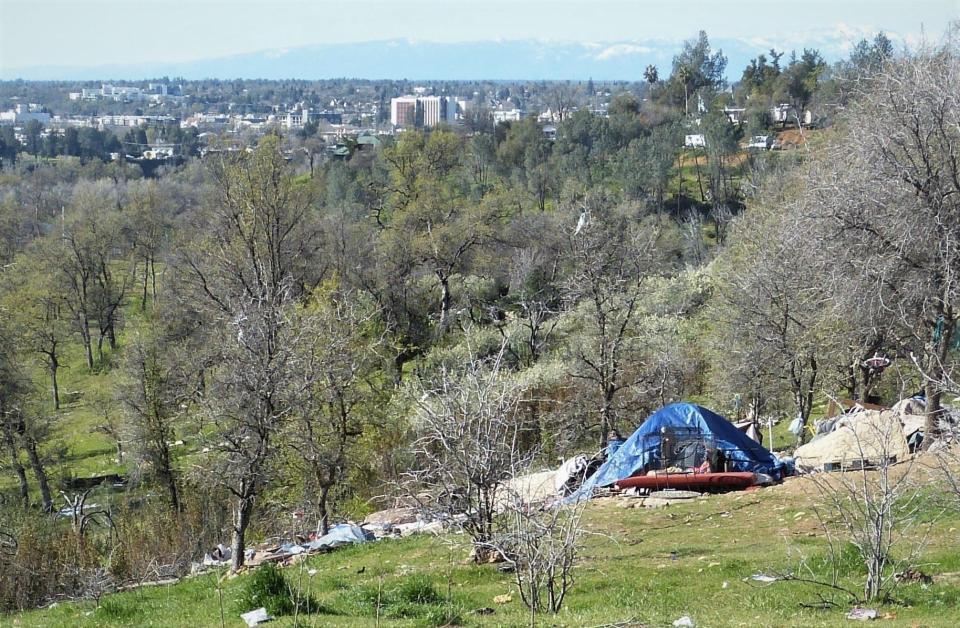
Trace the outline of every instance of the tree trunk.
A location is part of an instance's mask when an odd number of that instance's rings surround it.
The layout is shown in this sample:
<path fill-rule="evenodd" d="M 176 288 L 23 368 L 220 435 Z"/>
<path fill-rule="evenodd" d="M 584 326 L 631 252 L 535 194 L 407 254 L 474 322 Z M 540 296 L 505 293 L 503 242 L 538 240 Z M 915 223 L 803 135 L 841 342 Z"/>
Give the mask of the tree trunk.
<path fill-rule="evenodd" d="M 149 259 L 147 258 L 144 264 L 142 286 L 141 307 L 141 311 L 146 311 L 148 294 L 149 265 Z"/>
<path fill-rule="evenodd" d="M 245 564 L 245 535 L 253 509 L 253 504 L 254 500 L 253 496 L 245 496 L 247 497 L 238 498 L 234 506 L 234 517 L 231 547 L 232 551 L 231 566 L 231 571 L 235 572 Z"/>
<path fill-rule="evenodd" d="M 176 479 L 173 473 L 169 472 L 165 474 L 165 482 L 173 510 L 178 513 L 182 511 L 182 506 L 179 495 Z"/>
<path fill-rule="evenodd" d="M 441 273 L 437 273 L 441 286 L 441 296 L 440 307 L 441 307 L 439 323 L 439 332 L 441 335 L 446 332 L 449 321 L 450 311 L 452 307 L 452 297 L 449 282 L 449 277 Z"/>
<path fill-rule="evenodd" d="M 97 363 L 102 366 L 104 361 L 103 358 L 103 343 L 105 336 L 104 332 L 100 331 L 98 336 L 97 347 Z"/>
<path fill-rule="evenodd" d="M 154 257 L 151 255 L 149 262 L 150 262 L 151 276 L 151 286 L 152 300 L 155 304 L 157 296 L 156 273 L 155 262 Z"/>
<path fill-rule="evenodd" d="M 927 366 L 927 377 L 924 389 L 926 400 L 926 411 L 923 443 L 922 448 L 926 451 L 940 436 L 940 420 L 944 412 L 942 405 L 943 385 L 946 378 L 944 367 L 949 349 L 952 343 L 956 324 L 952 317 L 952 313 L 946 312 L 941 318 L 944 322 L 939 337 L 935 340 L 931 340 L 928 351 Z"/>
<path fill-rule="evenodd" d="M 329 495 L 330 486 L 325 485 L 320 488 L 320 493 L 317 500 L 318 513 L 320 518 L 319 525 L 322 534 L 326 535 L 329 531 L 328 495 Z"/>
<path fill-rule="evenodd" d="M 682 165 L 683 156 L 682 152 L 678 156 L 678 181 L 677 204 L 677 213 L 678 219 L 680 214 L 681 201 L 682 197 L 683 178 Z"/>
<path fill-rule="evenodd" d="M 54 405 L 54 409 L 58 411 L 61 409 L 61 405 L 59 393 L 58 378 L 58 369 L 59 365 L 57 360 L 55 357 L 51 357 L 49 367 Z"/>
<path fill-rule="evenodd" d="M 92 342 L 89 324 L 89 320 L 85 318 L 81 321 L 81 331 L 82 341 L 84 346 L 87 365 L 91 372 L 94 368 L 94 362 L 92 348 Z"/>
<path fill-rule="evenodd" d="M 182 511 L 182 507 L 177 484 L 176 474 L 174 473 L 170 459 L 170 454 L 166 442 L 161 442 L 160 468 L 158 470 L 158 474 L 167 490 L 171 505 L 174 511 L 178 513 Z"/>
<path fill-rule="evenodd" d="M 695 154 L 694 157 L 696 170 L 699 189 L 701 196 L 701 202 L 705 204 L 705 195 L 703 187 L 702 180 L 701 170 L 699 164 L 699 156 Z"/>
<path fill-rule="evenodd" d="M 50 512 L 53 508 L 53 503 L 50 489 L 46 473 L 36 449 L 36 444 L 30 437 L 24 437 L 25 443 L 24 443 L 28 458 L 40 489 L 43 508 L 44 512 Z"/>
<path fill-rule="evenodd" d="M 25 509 L 29 506 L 29 489 L 25 469 L 20 461 L 18 450 L 9 424 L 5 420 L 3 424 L 4 440 L 7 447 L 15 474 L 17 475 L 19 487 L 19 496 Z"/>

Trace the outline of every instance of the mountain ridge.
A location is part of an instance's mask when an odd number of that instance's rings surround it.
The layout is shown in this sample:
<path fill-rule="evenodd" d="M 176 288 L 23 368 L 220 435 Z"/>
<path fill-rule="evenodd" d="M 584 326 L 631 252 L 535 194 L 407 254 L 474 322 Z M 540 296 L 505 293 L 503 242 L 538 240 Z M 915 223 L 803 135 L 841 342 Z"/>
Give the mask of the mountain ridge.
<path fill-rule="evenodd" d="M 515 40 L 489 40 L 451 43 L 392 39 L 352 43 L 318 44 L 282 49 L 275 49 L 181 62 L 120 63 L 91 66 L 33 66 L 18 68 L 0 68 L 2 80 L 136 80 L 144 77 L 175 76 L 189 80 L 212 79 L 297 79 L 312 80 L 342 78 L 381 80 L 601 80 L 642 80 L 643 70 L 649 64 L 657 65 L 662 75 L 669 74 L 672 57 L 681 50 L 684 41 L 660 39 L 602 42 L 578 42 L 529 39 Z M 713 50 L 722 50 L 728 58 L 728 78 L 735 79 L 750 59 L 768 51 L 771 42 L 762 38 L 745 39 L 719 38 L 711 41 Z M 816 37 L 796 48 L 798 52 L 804 47 L 818 48 L 828 63 L 839 59 L 851 42 L 841 35 L 833 37 Z"/>

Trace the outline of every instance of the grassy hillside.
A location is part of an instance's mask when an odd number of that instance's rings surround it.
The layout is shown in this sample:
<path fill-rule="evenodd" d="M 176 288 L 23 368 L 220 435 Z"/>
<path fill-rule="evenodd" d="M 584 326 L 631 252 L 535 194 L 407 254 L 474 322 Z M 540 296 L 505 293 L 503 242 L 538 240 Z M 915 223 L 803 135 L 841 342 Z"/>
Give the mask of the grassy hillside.
<path fill-rule="evenodd" d="M 819 500 L 810 480 L 799 478 L 761 491 L 714 496 L 663 509 L 624 508 L 622 499 L 596 499 L 589 505 L 585 516 L 589 534 L 584 559 L 564 609 L 557 617 L 544 617 L 537 625 L 587 626 L 610 625 L 668 626 L 682 615 L 690 615 L 699 626 L 848 626 L 849 602 L 825 589 L 805 584 L 779 582 L 767 585 L 750 580 L 751 574 L 794 571 L 803 558 L 807 576 L 828 577 L 828 549 L 811 506 Z M 322 603 L 325 612 L 299 618 L 304 626 L 376 626 L 377 602 L 380 598 L 380 626 L 443 625 L 451 616 L 463 625 L 506 626 L 529 625 L 529 618 L 509 575 L 499 573 L 494 566 L 469 565 L 463 537 L 453 535 L 380 541 L 311 558 L 301 565 L 285 568 L 288 578 Z M 60 604 L 53 608 L 6 617 L 11 626 L 220 626 L 220 609 L 217 574 L 209 573 L 171 585 L 144 588 L 104 597 L 98 609 L 92 601 Z M 923 571 L 934 576 L 933 585 L 904 584 L 894 592 L 896 600 L 877 607 L 885 626 L 955 626 L 960 609 L 960 556 L 954 547 L 960 514 L 952 511 L 935 523 L 921 561 Z M 222 592 L 225 626 L 242 626 L 236 599 L 248 574 L 223 580 Z M 850 553 L 844 551 L 839 561 L 843 583 L 855 588 L 862 570 Z M 839 605 L 816 608 L 821 595 Z M 493 598 L 509 593 L 513 599 L 500 605 Z M 292 616 L 270 625 L 294 626 Z M 491 615 L 474 612 L 482 608 L 494 609 Z"/>

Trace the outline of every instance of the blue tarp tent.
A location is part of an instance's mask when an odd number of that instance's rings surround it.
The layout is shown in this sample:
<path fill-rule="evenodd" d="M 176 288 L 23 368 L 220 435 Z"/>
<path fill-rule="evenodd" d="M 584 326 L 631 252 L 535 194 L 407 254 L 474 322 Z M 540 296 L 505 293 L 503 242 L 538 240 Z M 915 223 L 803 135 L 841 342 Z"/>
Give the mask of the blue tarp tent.
<path fill-rule="evenodd" d="M 748 437 L 728 420 L 700 406 L 688 403 L 675 403 L 661 409 L 649 417 L 607 460 L 594 475 L 587 479 L 578 491 L 569 496 L 565 501 L 570 502 L 590 497 L 594 488 L 612 485 L 617 481 L 649 470 L 663 468 L 661 457 L 665 439 L 672 439 L 678 448 L 691 445 L 700 452 L 694 452 L 694 456 L 703 454 L 705 449 L 710 448 L 723 452 L 727 462 L 727 468 L 732 471 L 747 471 L 766 474 L 779 481 L 782 475 L 782 463 L 762 446 Z"/>

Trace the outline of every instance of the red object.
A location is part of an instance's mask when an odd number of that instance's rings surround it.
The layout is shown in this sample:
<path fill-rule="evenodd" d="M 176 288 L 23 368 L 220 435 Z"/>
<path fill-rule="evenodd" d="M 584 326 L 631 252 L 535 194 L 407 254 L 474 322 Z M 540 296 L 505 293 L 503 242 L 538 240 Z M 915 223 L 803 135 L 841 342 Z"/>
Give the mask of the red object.
<path fill-rule="evenodd" d="M 634 476 L 617 481 L 614 485 L 620 488 L 630 488 L 634 487 L 655 489 L 672 488 L 730 489 L 741 489 L 753 485 L 756 480 L 756 474 L 749 472 L 718 472 L 714 473 L 686 473 Z"/>

